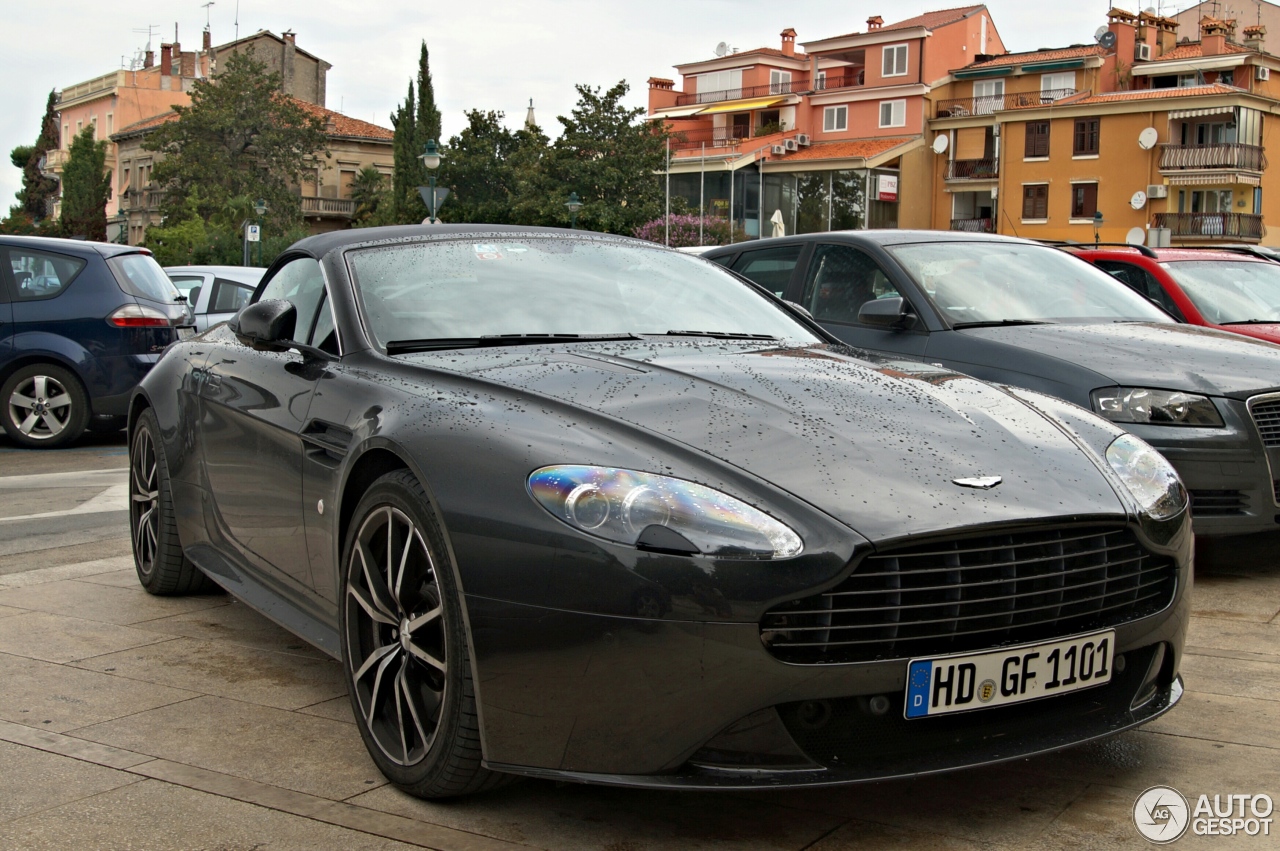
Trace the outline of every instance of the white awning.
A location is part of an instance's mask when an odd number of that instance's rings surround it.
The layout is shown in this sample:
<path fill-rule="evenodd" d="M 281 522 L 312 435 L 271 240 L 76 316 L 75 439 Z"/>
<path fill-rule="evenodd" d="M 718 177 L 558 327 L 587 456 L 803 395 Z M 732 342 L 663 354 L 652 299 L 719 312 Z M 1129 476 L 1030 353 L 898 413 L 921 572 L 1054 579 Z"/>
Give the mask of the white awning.
<path fill-rule="evenodd" d="M 1165 178 L 1168 184 L 1176 186 L 1231 185 L 1260 186 L 1260 175 L 1233 171 L 1199 171 L 1188 173 L 1169 175 Z"/>
<path fill-rule="evenodd" d="M 687 117 L 698 113 L 706 109 L 706 104 L 657 110 L 653 115 L 647 117 L 654 120 L 659 119 Z"/>
<path fill-rule="evenodd" d="M 1195 109 L 1172 111 L 1168 113 L 1168 118 L 1172 120 L 1214 115 L 1229 114 L 1234 113 L 1234 106 L 1224 105 L 1223 106 Z"/>

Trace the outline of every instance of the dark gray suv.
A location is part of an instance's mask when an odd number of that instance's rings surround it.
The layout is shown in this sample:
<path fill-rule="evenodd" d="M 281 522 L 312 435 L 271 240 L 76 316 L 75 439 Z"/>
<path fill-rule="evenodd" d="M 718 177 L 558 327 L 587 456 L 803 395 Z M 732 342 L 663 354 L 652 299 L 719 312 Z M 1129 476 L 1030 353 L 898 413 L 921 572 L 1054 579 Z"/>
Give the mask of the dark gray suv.
<path fill-rule="evenodd" d="M 1203 535 L 1231 535 L 1280 529 L 1280 345 L 1181 324 L 1107 274 L 1062 251 L 1028 240 L 947 232 L 888 230 L 822 233 L 763 240 L 711 249 L 702 256 L 736 271 L 779 296 L 804 307 L 828 331 L 851 345 L 945 366 L 990 381 L 1045 392 L 1094 411 L 1154 445 L 1174 464 L 1192 494 L 1195 531 Z"/>

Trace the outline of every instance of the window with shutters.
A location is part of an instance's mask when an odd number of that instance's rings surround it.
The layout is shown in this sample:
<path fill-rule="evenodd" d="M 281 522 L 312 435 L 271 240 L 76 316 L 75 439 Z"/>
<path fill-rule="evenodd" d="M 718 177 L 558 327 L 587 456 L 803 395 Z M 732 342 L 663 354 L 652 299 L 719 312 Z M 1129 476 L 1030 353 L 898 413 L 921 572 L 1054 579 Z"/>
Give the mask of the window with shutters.
<path fill-rule="evenodd" d="M 884 46 L 882 53 L 882 77 L 903 76 L 907 74 L 908 44 L 897 44 Z"/>
<path fill-rule="evenodd" d="M 1091 118 L 1076 119 L 1074 129 L 1073 156 L 1080 156 L 1097 155 L 1099 151 L 1100 118 L 1095 117 Z"/>
<path fill-rule="evenodd" d="M 1091 182 L 1089 183 L 1073 183 L 1071 187 L 1072 191 L 1071 198 L 1071 219 L 1092 219 L 1097 209 L 1097 183 Z"/>
<path fill-rule="evenodd" d="M 1045 158 L 1049 157 L 1050 121 L 1030 121 L 1026 123 L 1026 131 L 1024 155 L 1027 158 Z"/>
<path fill-rule="evenodd" d="M 847 116 L 848 110 L 847 106 L 837 106 L 824 108 L 824 117 L 823 126 L 824 132 L 842 131 L 847 129 Z"/>
<path fill-rule="evenodd" d="M 888 127 L 903 127 L 906 123 L 906 100 L 895 100 L 893 101 L 882 101 L 880 105 L 880 111 L 879 126 L 883 128 Z"/>
<path fill-rule="evenodd" d="M 1027 220 L 1044 220 L 1048 218 L 1047 209 L 1047 196 L 1048 184 L 1028 184 L 1023 186 L 1023 204 L 1022 219 Z"/>

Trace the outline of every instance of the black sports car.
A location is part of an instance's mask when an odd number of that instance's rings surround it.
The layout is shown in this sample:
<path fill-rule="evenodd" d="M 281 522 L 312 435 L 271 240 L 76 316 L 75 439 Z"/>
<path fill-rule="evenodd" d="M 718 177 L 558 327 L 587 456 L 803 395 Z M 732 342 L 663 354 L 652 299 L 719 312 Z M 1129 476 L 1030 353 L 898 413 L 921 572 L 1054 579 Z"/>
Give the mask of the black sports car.
<path fill-rule="evenodd" d="M 419 796 L 440 797 L 487 789 L 514 774 L 637 786 L 716 788 L 830 784 L 954 768 L 1029 755 L 1112 734 L 1159 716 L 1179 700 L 1191 553 L 1186 493 L 1172 468 L 1144 443 L 1090 413 L 1037 392 L 1000 389 L 944 369 L 872 355 L 840 344 L 795 308 L 708 262 L 628 239 L 557 230 L 443 226 L 351 231 L 303 239 L 280 258 L 237 318 L 170 347 L 134 397 L 130 418 L 132 532 L 139 579 L 152 594 L 188 593 L 213 582 L 344 662 L 356 723 L 375 762 L 394 783 Z"/>

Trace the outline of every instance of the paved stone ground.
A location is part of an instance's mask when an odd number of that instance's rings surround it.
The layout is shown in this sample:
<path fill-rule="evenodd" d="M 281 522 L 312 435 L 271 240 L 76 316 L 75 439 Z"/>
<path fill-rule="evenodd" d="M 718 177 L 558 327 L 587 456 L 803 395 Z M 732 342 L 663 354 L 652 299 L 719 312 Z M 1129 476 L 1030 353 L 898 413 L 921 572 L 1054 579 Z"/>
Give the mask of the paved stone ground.
<path fill-rule="evenodd" d="M 418 802 L 387 785 L 365 753 L 352 721 L 337 664 L 224 595 L 161 600 L 144 594 L 133 575 L 122 492 L 126 462 L 123 436 L 110 436 L 59 452 L 25 452 L 0 439 L 0 848 L 281 849 L 426 847 L 440 849 L 790 849 L 1147 848 L 1129 820 L 1135 795 L 1153 784 L 1170 784 L 1187 795 L 1265 792 L 1280 800 L 1280 554 L 1256 541 L 1201 552 L 1185 675 L 1189 690 L 1181 707 L 1141 731 L 1047 757 L 925 779 L 828 790 L 720 795 L 626 791 L 527 781 L 485 796 L 444 804 Z M 1276 839 L 1186 837 L 1179 847 L 1276 848 Z"/>

